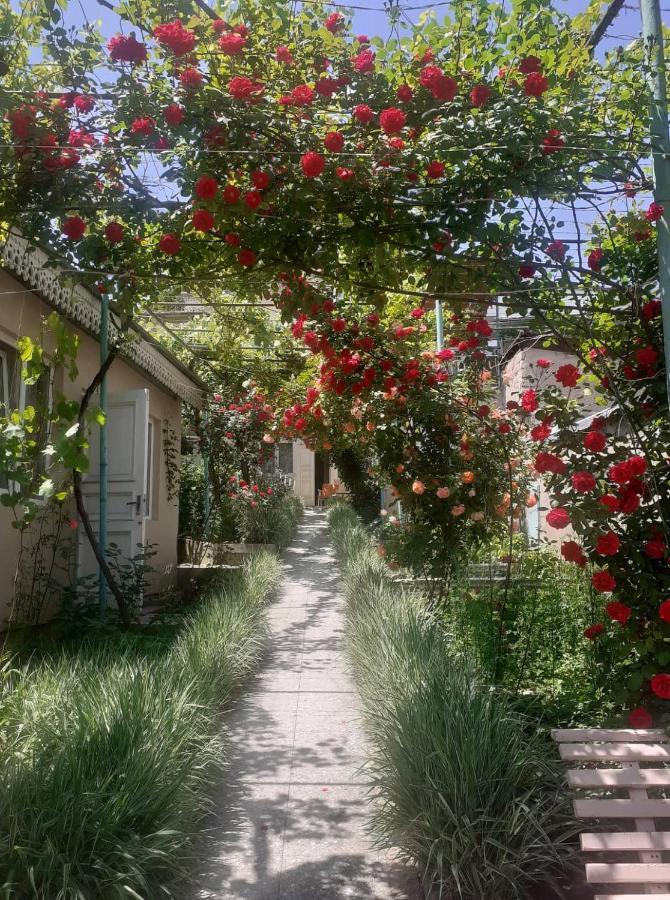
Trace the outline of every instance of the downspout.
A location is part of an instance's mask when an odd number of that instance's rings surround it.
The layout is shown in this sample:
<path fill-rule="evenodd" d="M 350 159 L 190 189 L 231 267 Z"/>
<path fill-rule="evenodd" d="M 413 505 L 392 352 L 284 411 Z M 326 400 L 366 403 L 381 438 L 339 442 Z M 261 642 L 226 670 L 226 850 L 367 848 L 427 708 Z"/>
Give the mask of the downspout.
<path fill-rule="evenodd" d="M 104 422 L 100 425 L 99 448 L 99 542 L 102 555 L 106 558 L 108 537 L 107 519 L 108 505 L 108 444 L 107 421 L 107 377 L 105 374 L 101 380 L 99 395 L 101 410 L 104 416 Z M 101 367 L 105 362 L 109 352 L 109 298 L 104 292 L 101 296 L 100 338 L 100 361 Z M 100 615 L 104 616 L 107 606 L 107 583 L 101 568 L 98 567 L 98 600 Z"/>

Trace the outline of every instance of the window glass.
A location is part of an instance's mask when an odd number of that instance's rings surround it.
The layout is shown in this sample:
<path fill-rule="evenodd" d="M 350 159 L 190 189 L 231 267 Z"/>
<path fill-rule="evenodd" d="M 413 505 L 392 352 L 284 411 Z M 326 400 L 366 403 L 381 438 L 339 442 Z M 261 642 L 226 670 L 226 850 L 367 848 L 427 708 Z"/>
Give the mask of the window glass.
<path fill-rule="evenodd" d="M 293 474 L 293 442 L 280 442 L 278 448 L 278 469 L 285 474 Z"/>

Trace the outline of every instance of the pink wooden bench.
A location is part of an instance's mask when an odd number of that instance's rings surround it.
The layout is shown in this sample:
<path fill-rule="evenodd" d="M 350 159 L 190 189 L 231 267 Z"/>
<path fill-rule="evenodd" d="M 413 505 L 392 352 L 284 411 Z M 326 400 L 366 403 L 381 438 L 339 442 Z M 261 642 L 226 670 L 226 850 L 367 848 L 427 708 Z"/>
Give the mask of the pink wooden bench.
<path fill-rule="evenodd" d="M 660 729 L 559 729 L 552 732 L 553 739 L 558 743 L 561 759 L 577 766 L 568 770 L 568 784 L 579 793 L 573 801 L 576 818 L 634 821 L 636 831 L 618 831 L 581 834 L 581 848 L 584 853 L 608 854 L 617 861 L 586 863 L 586 876 L 588 884 L 625 886 L 631 893 L 617 894 L 597 894 L 594 900 L 645 900 L 651 894 L 659 900 L 670 900 L 670 864 L 663 861 L 663 851 L 670 851 L 670 832 L 656 830 L 655 819 L 670 819 L 670 799 L 657 799 L 658 790 L 670 790 L 670 736 Z M 608 793 L 606 797 L 593 797 L 599 793 Z"/>

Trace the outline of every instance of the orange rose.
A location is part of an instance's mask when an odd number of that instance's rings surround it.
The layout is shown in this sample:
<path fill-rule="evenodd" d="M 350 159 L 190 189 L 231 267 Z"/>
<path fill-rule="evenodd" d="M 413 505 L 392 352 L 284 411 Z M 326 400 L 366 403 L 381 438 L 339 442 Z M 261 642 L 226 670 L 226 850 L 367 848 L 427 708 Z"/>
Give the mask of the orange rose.
<path fill-rule="evenodd" d="M 462 480 L 464 484 L 472 484 L 475 480 L 475 473 L 472 471 L 466 471 L 462 473 Z"/>

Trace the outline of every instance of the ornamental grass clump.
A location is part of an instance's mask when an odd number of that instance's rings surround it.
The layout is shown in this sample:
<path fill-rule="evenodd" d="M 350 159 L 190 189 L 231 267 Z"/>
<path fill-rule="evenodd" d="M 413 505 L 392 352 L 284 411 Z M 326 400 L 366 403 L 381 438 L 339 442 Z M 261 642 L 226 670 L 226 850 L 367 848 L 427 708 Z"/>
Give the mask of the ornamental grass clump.
<path fill-rule="evenodd" d="M 0 774 L 0 896 L 11 898 L 62 898 L 66 900 L 97 900 L 101 898 L 183 896 L 176 886 L 188 868 L 191 842 L 208 807 L 209 787 L 224 756 L 219 735 L 222 706 L 257 663 L 262 647 L 264 607 L 279 578 L 279 562 L 273 555 L 256 555 L 242 573 L 225 586 L 216 587 L 196 612 L 168 653 L 149 659 L 114 647 L 97 655 L 65 656 L 19 673 L 8 666 L 0 678 L 0 753 L 4 762 Z"/>
<path fill-rule="evenodd" d="M 461 658 L 452 653 L 440 622 L 426 609 L 419 596 L 397 589 L 389 580 L 385 568 L 349 512 L 337 508 L 330 518 L 337 554 L 342 563 L 347 610 L 348 645 L 363 705 L 364 721 L 371 748 L 367 769 L 376 803 L 371 825 L 382 847 L 399 849 L 401 856 L 420 867 L 426 887 L 432 886 L 436 897 L 490 900 L 523 897 L 531 885 L 542 883 L 550 894 L 557 876 L 575 857 L 574 839 L 577 830 L 552 752 L 529 720 L 516 714 L 503 694 L 479 681 Z"/>

